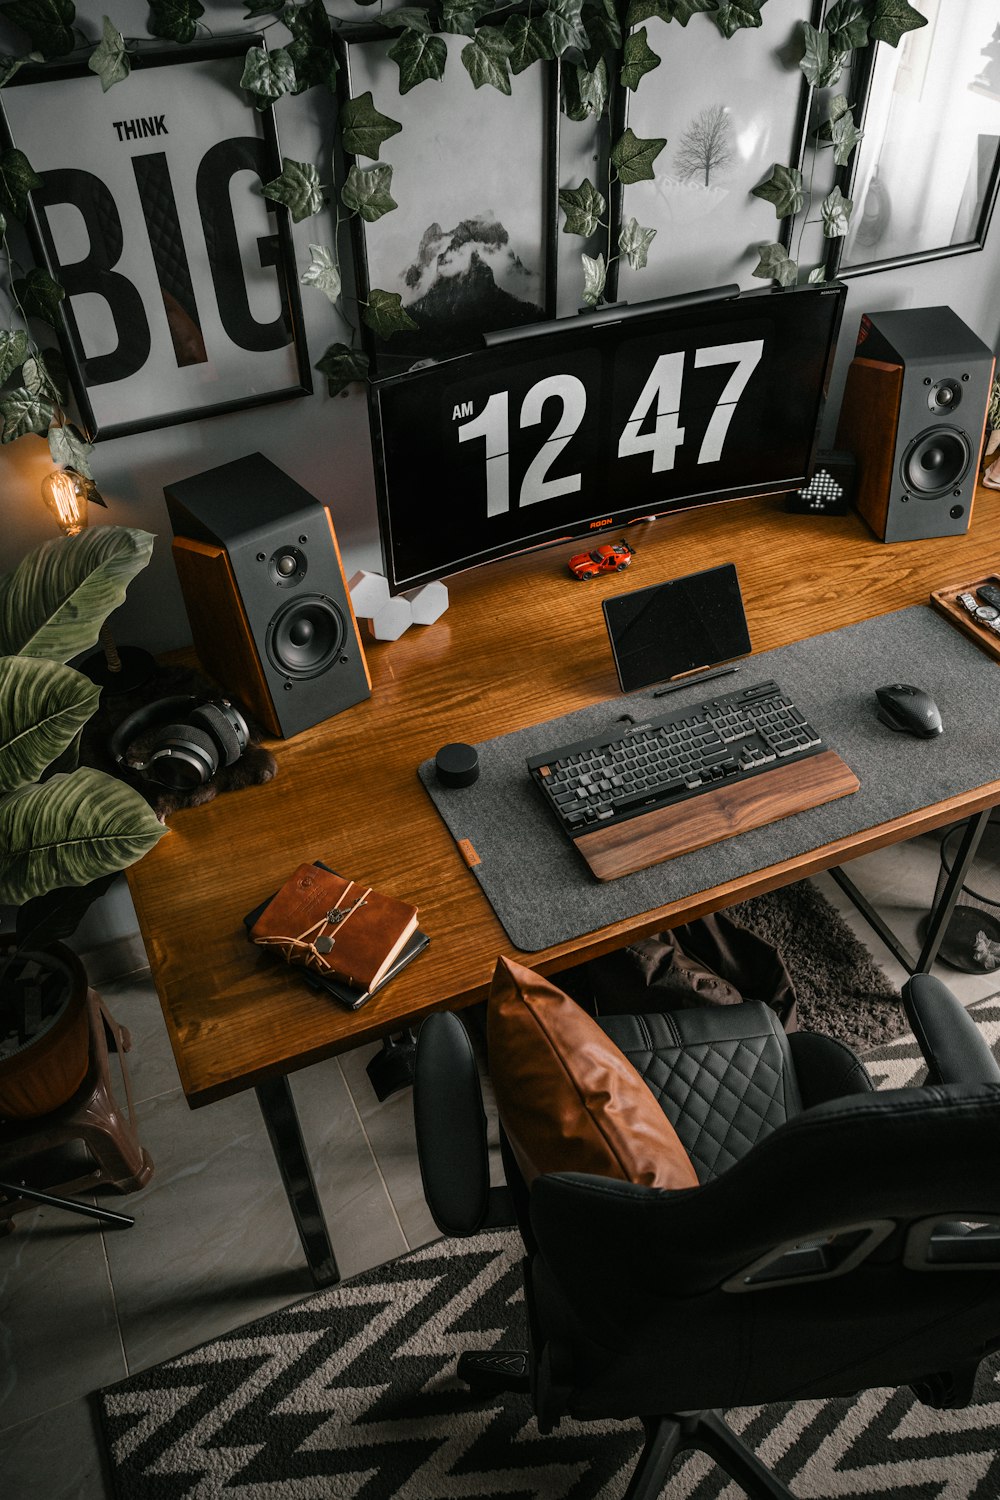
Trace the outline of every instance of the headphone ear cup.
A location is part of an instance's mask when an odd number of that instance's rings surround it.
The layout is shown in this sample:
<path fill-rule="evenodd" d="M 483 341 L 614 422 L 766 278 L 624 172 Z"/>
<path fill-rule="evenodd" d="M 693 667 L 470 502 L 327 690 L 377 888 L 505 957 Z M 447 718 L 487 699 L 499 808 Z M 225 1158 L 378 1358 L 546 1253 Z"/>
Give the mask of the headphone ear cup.
<path fill-rule="evenodd" d="M 158 730 L 147 757 L 145 774 L 148 779 L 173 789 L 186 790 L 202 785 L 212 777 L 218 768 L 218 752 L 212 739 L 205 731 L 189 723 L 167 725 Z"/>
<path fill-rule="evenodd" d="M 224 764 L 228 766 L 234 764 L 242 754 L 246 741 L 242 741 L 233 721 L 215 703 L 206 702 L 193 709 L 189 717 L 189 724 L 200 725 L 214 737 L 224 754 Z"/>

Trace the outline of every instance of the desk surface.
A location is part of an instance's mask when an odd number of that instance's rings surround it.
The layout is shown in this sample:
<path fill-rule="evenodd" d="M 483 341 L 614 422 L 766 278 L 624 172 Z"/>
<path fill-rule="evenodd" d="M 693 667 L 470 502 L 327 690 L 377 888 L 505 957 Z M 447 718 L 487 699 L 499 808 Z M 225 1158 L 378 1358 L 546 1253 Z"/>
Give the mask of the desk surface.
<path fill-rule="evenodd" d="M 185 1094 L 192 1105 L 205 1104 L 413 1023 L 428 1010 L 484 998 L 498 953 L 512 953 L 508 940 L 417 777 L 416 768 L 448 740 L 476 743 L 616 695 L 618 688 L 601 609 L 601 598 L 732 560 L 737 561 L 753 647 L 758 652 L 912 604 L 926 603 L 932 590 L 982 576 L 1000 564 L 1000 493 L 979 489 L 971 532 L 963 537 L 887 546 L 875 540 L 858 517 L 787 516 L 778 500 L 739 501 L 628 528 L 637 555 L 630 571 L 590 582 L 574 582 L 565 567 L 570 544 L 489 566 L 450 580 L 451 607 L 434 626 L 414 627 L 396 642 L 368 644 L 373 697 L 293 739 L 272 743 L 279 767 L 275 781 L 172 816 L 170 835 L 127 874 Z M 414 902 L 432 944 L 408 969 L 357 1013 L 343 1012 L 246 942 L 242 919 L 302 861 L 316 858 Z M 550 972 L 1000 802 L 999 780 L 861 833 L 527 957 L 533 968 Z"/>

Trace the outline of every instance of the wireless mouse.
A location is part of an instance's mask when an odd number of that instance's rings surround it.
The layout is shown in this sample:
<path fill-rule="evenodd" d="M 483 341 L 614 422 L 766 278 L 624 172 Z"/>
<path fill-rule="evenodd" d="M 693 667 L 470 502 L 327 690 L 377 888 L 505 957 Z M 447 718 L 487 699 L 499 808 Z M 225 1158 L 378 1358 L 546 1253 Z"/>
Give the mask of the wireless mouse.
<path fill-rule="evenodd" d="M 909 684 L 895 683 L 876 688 L 876 697 L 879 704 L 878 719 L 896 731 L 907 733 L 920 738 L 930 738 L 941 733 L 943 727 L 939 710 L 932 697 L 925 691 Z"/>

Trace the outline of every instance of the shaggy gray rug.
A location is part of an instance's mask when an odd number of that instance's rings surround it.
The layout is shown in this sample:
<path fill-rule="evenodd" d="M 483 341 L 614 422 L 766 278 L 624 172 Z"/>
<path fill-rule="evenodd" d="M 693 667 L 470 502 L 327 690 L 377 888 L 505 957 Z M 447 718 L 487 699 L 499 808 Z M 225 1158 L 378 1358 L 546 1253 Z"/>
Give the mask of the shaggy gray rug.
<path fill-rule="evenodd" d="M 730 907 L 726 914 L 778 948 L 796 990 L 799 1028 L 825 1032 L 864 1052 L 902 1034 L 907 1028 L 898 993 L 870 953 L 823 894 L 808 879 Z"/>

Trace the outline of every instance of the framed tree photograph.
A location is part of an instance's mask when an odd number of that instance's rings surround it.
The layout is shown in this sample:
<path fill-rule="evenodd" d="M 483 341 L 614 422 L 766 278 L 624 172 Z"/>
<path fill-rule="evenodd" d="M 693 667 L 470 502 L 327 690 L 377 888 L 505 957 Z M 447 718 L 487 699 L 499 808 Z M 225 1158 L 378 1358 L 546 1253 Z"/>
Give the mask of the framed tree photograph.
<path fill-rule="evenodd" d="M 761 285 L 753 276 L 762 242 L 786 243 L 792 220 L 777 221 L 772 204 L 750 194 L 775 165 L 802 168 L 811 90 L 799 66 L 801 22 L 819 25 L 822 7 L 813 0 L 769 0 L 758 28 L 740 30 L 726 39 L 708 14 L 694 13 L 686 26 L 652 17 L 630 31 L 625 56 L 632 59 L 621 127 L 660 147 L 655 160 L 655 180 L 636 181 L 610 196 L 621 217 L 613 227 L 613 244 L 617 246 L 619 229 L 633 220 L 648 235 L 645 266 L 639 269 L 623 256 L 618 265 L 617 296 L 634 301 L 734 284 L 744 288 Z"/>
<path fill-rule="evenodd" d="M 272 111 L 257 112 L 240 84 L 247 47 L 264 42 L 257 34 L 177 48 L 155 48 L 132 56 L 129 75 L 105 92 L 85 61 L 21 69 L 0 93 L 0 124 L 6 149 L 23 152 L 37 181 L 28 197 L 27 225 L 34 257 L 66 292 L 49 318 L 60 337 L 82 426 L 90 439 L 105 439 L 307 394 L 312 388 L 287 210 L 263 198 L 260 187 L 282 171 Z"/>
<path fill-rule="evenodd" d="M 352 28 L 348 39 L 342 38 L 341 105 L 346 150 L 340 171 L 341 220 L 349 215 L 360 328 L 373 376 L 401 373 L 420 360 L 445 358 L 481 346 L 483 333 L 546 320 L 556 315 L 556 164 L 558 148 L 558 65 L 538 63 L 517 74 L 501 56 L 492 75 L 502 86 L 475 86 L 461 53 L 475 44 L 467 35 L 417 33 L 374 27 Z M 492 65 L 485 43 L 479 42 L 486 69 Z"/>
<path fill-rule="evenodd" d="M 928 24 L 905 35 L 897 49 L 880 43 L 874 50 L 862 122 L 863 136 L 855 154 L 853 178 L 847 190 L 856 204 L 850 226 L 836 274 L 846 277 L 982 249 L 995 203 L 1000 171 L 1000 12 L 985 0 L 966 0 L 959 26 L 942 0 L 912 0 Z"/>

